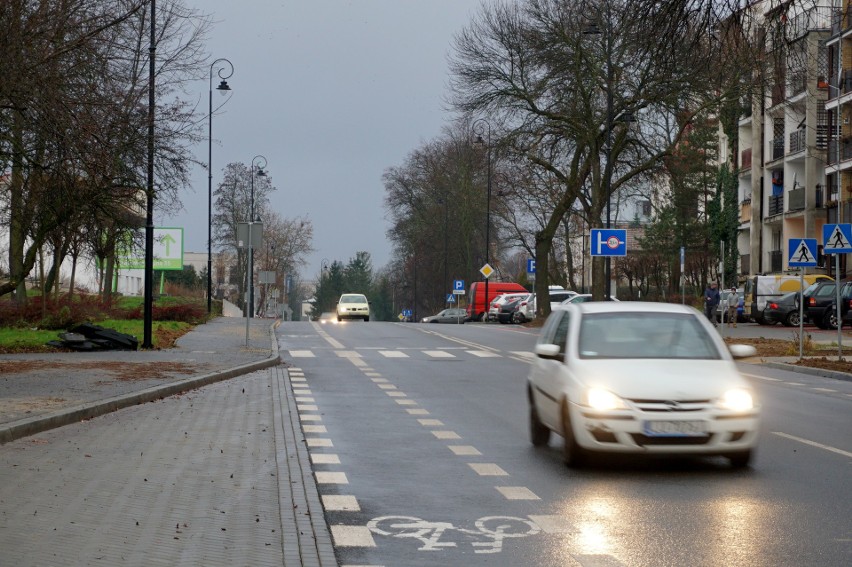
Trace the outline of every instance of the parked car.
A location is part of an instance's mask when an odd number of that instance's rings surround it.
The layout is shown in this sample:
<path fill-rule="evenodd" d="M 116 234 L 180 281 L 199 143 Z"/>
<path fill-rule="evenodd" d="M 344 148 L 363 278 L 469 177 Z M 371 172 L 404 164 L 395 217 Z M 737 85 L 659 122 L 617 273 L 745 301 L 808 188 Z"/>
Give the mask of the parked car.
<path fill-rule="evenodd" d="M 778 298 L 767 301 L 766 305 L 763 312 L 763 319 L 769 324 L 774 324 L 779 322 L 788 327 L 799 325 L 800 307 L 799 301 L 800 291 L 794 291 L 783 295 Z"/>
<path fill-rule="evenodd" d="M 592 452 L 624 453 L 655 456 L 722 455 L 736 468 L 748 466 L 758 438 L 760 406 L 749 383 L 741 375 L 732 359 L 756 355 L 755 347 L 744 345 L 726 346 L 710 322 L 694 308 L 674 304 L 631 302 L 617 305 L 606 302 L 584 302 L 558 307 L 546 320 L 534 349 L 535 354 L 528 380 L 529 422 L 532 445 L 547 445 L 552 431 L 564 436 L 563 458 L 569 466 L 581 466 Z"/>
<path fill-rule="evenodd" d="M 727 299 L 731 291 L 729 290 L 720 290 L 720 302 L 717 308 L 715 318 L 716 316 L 716 323 L 721 322 L 723 313 L 722 314 L 723 308 L 727 309 Z M 737 322 L 742 323 L 747 321 L 744 312 L 744 291 L 741 289 L 737 289 L 737 294 L 739 298 L 737 308 L 736 318 Z M 727 313 L 724 313 L 725 321 L 727 323 Z"/>
<path fill-rule="evenodd" d="M 350 294 L 342 294 L 337 305 L 337 320 L 341 321 L 344 319 L 362 319 L 369 322 L 370 314 L 369 302 L 364 294 Z"/>
<path fill-rule="evenodd" d="M 488 312 L 488 320 L 493 321 L 497 320 L 502 306 L 508 302 L 512 302 L 518 299 L 527 297 L 531 295 L 530 293 L 525 291 L 526 292 L 516 292 L 500 294 L 491 301 Z"/>
<path fill-rule="evenodd" d="M 832 281 L 818 281 L 806 289 L 804 293 L 807 318 L 817 326 L 823 329 L 837 329 L 836 300 L 836 283 Z M 840 283 L 841 305 L 841 320 L 849 306 L 848 300 L 852 298 L 852 280 Z"/>
<path fill-rule="evenodd" d="M 447 308 L 434 315 L 425 317 L 420 321 L 423 323 L 444 323 L 463 324 L 466 318 L 466 310 L 462 308 Z"/>
<path fill-rule="evenodd" d="M 535 317 L 535 313 L 533 309 L 533 294 L 527 294 L 524 296 L 515 298 L 501 305 L 500 311 L 497 316 L 497 320 L 501 323 L 511 323 L 520 324 L 531 320 Z"/>

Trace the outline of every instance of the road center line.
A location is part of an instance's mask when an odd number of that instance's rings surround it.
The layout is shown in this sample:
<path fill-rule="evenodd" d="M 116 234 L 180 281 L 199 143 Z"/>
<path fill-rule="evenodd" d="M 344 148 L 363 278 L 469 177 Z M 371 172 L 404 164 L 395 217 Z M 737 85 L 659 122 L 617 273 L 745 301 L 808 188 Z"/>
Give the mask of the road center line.
<path fill-rule="evenodd" d="M 781 432 L 773 432 L 773 434 L 808 445 L 837 453 L 844 456 L 852 458 L 852 453 L 833 447 L 805 439 Z"/>

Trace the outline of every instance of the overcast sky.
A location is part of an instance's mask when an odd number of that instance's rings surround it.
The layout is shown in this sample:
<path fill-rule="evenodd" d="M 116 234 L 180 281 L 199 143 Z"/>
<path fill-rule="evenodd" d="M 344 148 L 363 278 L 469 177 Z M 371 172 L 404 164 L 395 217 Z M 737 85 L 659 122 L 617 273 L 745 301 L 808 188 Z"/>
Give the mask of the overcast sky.
<path fill-rule="evenodd" d="M 231 99 L 213 119 L 213 186 L 220 182 L 225 164 L 238 161 L 248 164 L 258 153 L 268 159 L 267 169 L 277 190 L 271 196 L 272 207 L 283 217 L 307 216 L 314 224 L 314 252 L 301 272 L 303 280 L 314 280 L 324 259 L 346 262 L 358 251 L 370 251 L 376 270 L 390 261 L 391 247 L 386 237 L 387 223 L 383 202 L 382 171 L 401 164 L 410 152 L 437 136 L 452 117 L 445 107 L 448 79 L 448 56 L 454 34 L 467 25 L 480 8 L 480 0 L 198 0 L 184 0 L 189 4 L 213 15 L 215 22 L 207 47 L 212 59 L 227 58 L 234 64 L 234 74 L 228 81 L 233 90 Z M 156 225 L 184 227 L 185 252 L 207 252 L 207 170 L 196 166 L 191 187 L 183 192 L 184 212 L 155 220 Z M 208 80 L 198 83 L 199 104 L 207 112 Z M 207 162 L 207 141 L 195 148 L 196 158 Z M 220 97 L 214 92 L 214 107 Z"/>

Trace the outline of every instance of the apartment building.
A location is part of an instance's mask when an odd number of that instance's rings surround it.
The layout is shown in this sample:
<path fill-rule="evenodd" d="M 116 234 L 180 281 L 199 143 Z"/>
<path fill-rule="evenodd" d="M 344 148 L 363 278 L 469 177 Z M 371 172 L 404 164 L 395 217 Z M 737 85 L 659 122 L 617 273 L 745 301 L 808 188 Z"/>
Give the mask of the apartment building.
<path fill-rule="evenodd" d="M 838 10 L 833 2 L 774 2 L 755 2 L 750 8 L 753 22 L 759 22 L 760 34 L 766 43 L 767 63 L 757 94 L 745 102 L 738 124 L 736 140 L 730 140 L 722 133 L 720 137 L 720 160 L 729 162 L 738 173 L 740 213 L 738 248 L 741 260 L 740 276 L 782 272 L 788 270 L 787 241 L 794 238 L 817 238 L 821 245 L 823 224 L 830 222 L 828 214 L 833 196 L 826 178 L 831 123 L 829 115 L 830 67 L 829 41 L 836 23 Z M 825 262 L 820 246 L 819 266 L 809 271 L 825 273 Z"/>

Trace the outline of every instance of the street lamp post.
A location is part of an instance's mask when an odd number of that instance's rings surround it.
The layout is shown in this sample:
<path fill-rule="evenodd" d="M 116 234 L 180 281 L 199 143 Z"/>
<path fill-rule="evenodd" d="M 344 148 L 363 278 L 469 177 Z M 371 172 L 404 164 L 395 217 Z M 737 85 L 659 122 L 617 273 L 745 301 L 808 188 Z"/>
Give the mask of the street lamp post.
<path fill-rule="evenodd" d="M 155 101 L 155 70 L 156 48 L 156 0 L 151 0 L 150 14 L 151 12 L 149 55 L 149 102 L 148 106 L 147 167 L 146 216 L 146 238 L 144 270 L 143 339 L 142 348 L 148 349 L 153 348 L 152 333 L 153 306 L 153 260 L 154 238 L 153 213 L 154 193 Z"/>
<path fill-rule="evenodd" d="M 250 211 L 250 227 L 255 222 L 254 195 L 255 160 L 262 160 L 262 165 L 257 166 L 257 176 L 262 177 L 267 176 L 263 169 L 267 165 L 267 161 L 265 157 L 261 155 L 257 155 L 252 159 L 251 166 L 251 176 Z M 249 245 L 249 294 L 249 305 L 247 311 L 249 319 L 254 317 L 254 298 L 253 275 L 253 248 Z"/>
<path fill-rule="evenodd" d="M 230 70 L 227 74 L 222 74 L 226 67 L 219 67 L 217 74 L 221 80 L 216 89 L 223 94 L 231 90 L 226 79 L 231 77 L 234 71 L 234 67 L 228 59 L 221 58 L 216 60 L 210 65 L 209 84 L 209 103 L 208 126 L 208 251 L 207 274 L 207 310 L 209 315 L 212 311 L 212 118 L 213 114 L 212 95 L 212 85 L 213 71 L 215 66 L 220 63 L 226 64 Z"/>
<path fill-rule="evenodd" d="M 489 122 L 482 117 L 473 122 L 472 127 L 474 132 L 477 136 L 476 143 L 485 143 L 487 151 L 487 187 L 486 220 L 486 239 L 485 262 L 487 266 L 490 262 L 490 207 L 492 187 L 491 142 L 491 127 Z M 489 277 L 485 277 L 484 311 L 483 319 L 486 323 L 488 319 Z M 476 299 L 474 296 L 473 314 L 475 315 L 476 311 Z M 486 135 L 486 139 L 481 138 L 484 132 Z"/>

